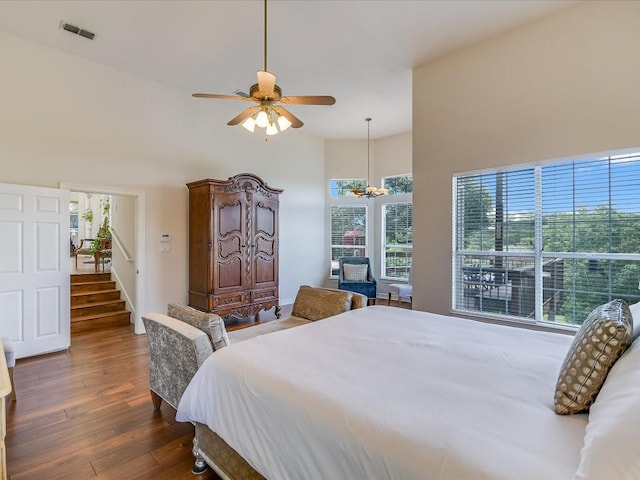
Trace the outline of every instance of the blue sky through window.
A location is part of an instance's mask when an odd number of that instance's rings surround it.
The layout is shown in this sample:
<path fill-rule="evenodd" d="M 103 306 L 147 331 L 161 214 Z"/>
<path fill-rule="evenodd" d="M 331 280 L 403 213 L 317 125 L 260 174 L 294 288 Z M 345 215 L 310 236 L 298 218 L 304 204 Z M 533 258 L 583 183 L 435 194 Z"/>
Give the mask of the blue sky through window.
<path fill-rule="evenodd" d="M 609 206 L 620 212 L 640 212 L 640 153 L 621 157 L 594 158 L 546 165 L 542 166 L 542 192 L 543 212 L 549 213 L 572 212 L 574 207 L 592 210 L 601 206 Z M 535 209 L 534 196 L 535 168 L 527 168 L 518 170 L 512 170 L 504 173 L 503 197 L 505 214 L 534 213 Z M 489 193 L 495 202 L 497 173 L 479 175 L 476 179 Z"/>

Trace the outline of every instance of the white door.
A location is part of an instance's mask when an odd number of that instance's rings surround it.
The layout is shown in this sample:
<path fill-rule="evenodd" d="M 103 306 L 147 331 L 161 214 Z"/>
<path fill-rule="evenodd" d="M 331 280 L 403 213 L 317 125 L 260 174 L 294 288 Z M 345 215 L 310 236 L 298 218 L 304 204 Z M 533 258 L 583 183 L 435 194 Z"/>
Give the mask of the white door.
<path fill-rule="evenodd" d="M 69 232 L 69 192 L 65 190 L 9 184 L 0 184 L 0 336 L 9 338 L 13 341 L 17 358 L 25 357 L 68 348 L 70 344 L 70 296 L 69 275 L 70 263 Z"/>

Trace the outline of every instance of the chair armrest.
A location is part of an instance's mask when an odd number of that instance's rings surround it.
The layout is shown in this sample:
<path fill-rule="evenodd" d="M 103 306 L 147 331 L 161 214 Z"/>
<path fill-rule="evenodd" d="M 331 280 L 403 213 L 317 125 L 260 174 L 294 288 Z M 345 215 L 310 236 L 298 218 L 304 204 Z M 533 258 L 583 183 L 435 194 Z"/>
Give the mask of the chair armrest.
<path fill-rule="evenodd" d="M 147 335 L 150 356 L 149 363 L 149 375 L 150 389 L 176 409 L 184 391 L 201 364 L 214 352 L 209 338 L 205 332 L 184 322 L 163 314 L 155 313 L 150 313 L 142 316 Z"/>
<path fill-rule="evenodd" d="M 187 323 L 205 332 L 209 337 L 215 351 L 225 346 L 229 345 L 229 341 L 223 319 L 219 315 L 212 313 L 208 313 L 200 311 L 192 307 L 176 302 L 168 303 L 167 312 L 168 316 Z"/>

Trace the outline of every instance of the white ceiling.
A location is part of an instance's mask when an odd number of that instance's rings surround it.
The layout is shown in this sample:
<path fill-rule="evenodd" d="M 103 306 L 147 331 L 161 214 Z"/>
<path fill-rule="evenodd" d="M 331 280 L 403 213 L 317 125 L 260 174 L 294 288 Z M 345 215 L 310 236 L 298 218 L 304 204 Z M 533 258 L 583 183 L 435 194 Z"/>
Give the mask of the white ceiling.
<path fill-rule="evenodd" d="M 576 0 L 394 0 L 270 0 L 268 4 L 268 69 L 276 75 L 284 95 L 332 95 L 338 100 L 334 106 L 290 106 L 290 110 L 305 123 L 304 129 L 325 139 L 366 139 L 365 117 L 372 117 L 371 138 L 411 131 L 411 98 L 412 68 L 476 41 L 547 15 L 573 4 Z M 237 89 L 247 92 L 256 79 L 256 71 L 263 69 L 263 4 L 262 0 L 210 1 L 137 0 L 115 1 L 22 1 L 2 0 L 0 4 L 0 30 L 180 89 L 187 95 L 197 92 L 232 94 Z M 62 20 L 96 33 L 95 39 L 90 41 L 59 28 Z M 212 109 L 229 100 L 194 99 L 193 102 L 210 102 Z M 238 101 L 238 113 L 247 105 Z"/>

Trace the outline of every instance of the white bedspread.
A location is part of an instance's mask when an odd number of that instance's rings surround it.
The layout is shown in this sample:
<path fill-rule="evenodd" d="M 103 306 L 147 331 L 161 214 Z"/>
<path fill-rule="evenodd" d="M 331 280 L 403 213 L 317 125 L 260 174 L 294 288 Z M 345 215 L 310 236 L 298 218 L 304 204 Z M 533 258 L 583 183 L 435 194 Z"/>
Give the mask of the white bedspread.
<path fill-rule="evenodd" d="M 379 306 L 353 310 L 332 318 L 248 340 L 215 352 L 198 371 L 181 400 L 176 418 L 180 421 L 197 421 L 209 426 L 269 480 L 329 479 L 333 480 L 390 479 L 571 479 L 577 467 L 587 421 L 587 415 L 559 416 L 553 412 L 553 392 L 559 370 L 572 337 L 388 307 Z"/>

